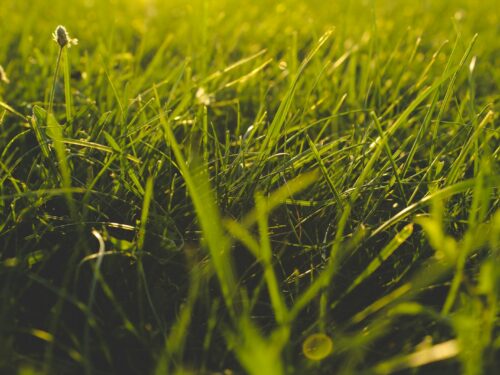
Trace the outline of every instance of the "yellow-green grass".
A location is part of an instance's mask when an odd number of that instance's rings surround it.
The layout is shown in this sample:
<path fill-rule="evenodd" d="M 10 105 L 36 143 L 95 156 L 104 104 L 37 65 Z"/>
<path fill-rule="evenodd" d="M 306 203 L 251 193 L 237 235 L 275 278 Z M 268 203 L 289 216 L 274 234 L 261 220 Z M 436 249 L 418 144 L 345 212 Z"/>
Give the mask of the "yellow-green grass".
<path fill-rule="evenodd" d="M 500 18 L 495 1 L 353 1 L 119 0 L 35 1 L 3 0 L 0 10 L 0 299 L 0 373 L 29 374 L 148 374 L 336 374 L 439 373 L 490 374 L 500 367 L 500 294 L 499 132 L 498 123 L 500 72 L 498 64 Z M 62 24 L 78 44 L 53 41 L 52 34 Z"/>

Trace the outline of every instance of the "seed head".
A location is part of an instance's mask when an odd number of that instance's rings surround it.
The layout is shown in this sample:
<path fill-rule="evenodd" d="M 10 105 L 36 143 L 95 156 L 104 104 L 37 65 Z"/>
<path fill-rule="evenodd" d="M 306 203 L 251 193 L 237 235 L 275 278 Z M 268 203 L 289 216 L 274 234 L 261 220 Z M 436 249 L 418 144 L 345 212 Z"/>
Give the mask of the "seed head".
<path fill-rule="evenodd" d="M 10 80 L 9 80 L 5 71 L 3 67 L 0 64 L 0 82 L 6 83 L 6 84 L 10 83 Z"/>
<path fill-rule="evenodd" d="M 72 45 L 77 45 L 78 43 L 78 39 L 72 38 L 70 38 L 68 33 L 65 27 L 61 25 L 59 25 L 58 27 L 57 25 L 55 32 L 51 35 L 53 36 L 53 40 L 58 43 L 61 48 L 65 47 L 67 45 L 69 49 Z"/>

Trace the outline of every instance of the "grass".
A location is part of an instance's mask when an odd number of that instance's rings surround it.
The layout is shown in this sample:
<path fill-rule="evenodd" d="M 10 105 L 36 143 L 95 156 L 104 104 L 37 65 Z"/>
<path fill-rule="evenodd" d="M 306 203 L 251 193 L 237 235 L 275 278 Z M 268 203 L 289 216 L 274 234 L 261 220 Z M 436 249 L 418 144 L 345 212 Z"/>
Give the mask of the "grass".
<path fill-rule="evenodd" d="M 343 1 L 332 2 L 289 0 L 278 2 L 221 0 L 163 1 L 5 1 L 0 14 L 0 242 L 0 372 L 18 374 L 218 374 L 375 374 L 408 373 L 490 374 L 500 367 L 500 289 L 499 130 L 498 16 L 495 1 Z M 59 24 L 80 41 L 70 49 L 53 42 L 51 35 Z"/>

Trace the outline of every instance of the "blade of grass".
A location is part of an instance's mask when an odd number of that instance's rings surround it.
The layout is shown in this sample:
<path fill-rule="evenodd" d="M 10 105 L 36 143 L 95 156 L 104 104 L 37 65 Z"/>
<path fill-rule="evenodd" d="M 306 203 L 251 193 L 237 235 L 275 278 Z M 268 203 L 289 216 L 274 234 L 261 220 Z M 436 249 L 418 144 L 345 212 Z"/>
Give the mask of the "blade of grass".
<path fill-rule="evenodd" d="M 268 220 L 267 216 L 268 210 L 266 207 L 266 200 L 261 194 L 257 193 L 255 197 L 257 217 L 260 239 L 260 260 L 263 264 L 264 270 L 264 275 L 268 288 L 269 293 L 276 318 L 277 324 L 283 324 L 287 321 L 288 313 L 287 308 L 280 290 L 278 281 L 272 263 L 272 250 L 269 235 Z"/>
<path fill-rule="evenodd" d="M 0 107 L 4 108 L 6 111 L 14 115 L 27 122 L 28 122 L 28 118 L 17 111 L 9 105 L 6 103 L 0 100 Z"/>
<path fill-rule="evenodd" d="M 48 112 L 47 114 L 48 118 L 47 123 L 47 136 L 52 139 L 52 144 L 55 150 L 59 171 L 62 178 L 62 187 L 67 192 L 65 194 L 67 202 L 72 218 L 76 221 L 78 221 L 77 211 L 71 192 L 71 170 L 63 140 L 64 139 L 62 126 L 56 120 L 52 113 Z"/>
<path fill-rule="evenodd" d="M 384 136 L 384 132 L 378 118 L 372 110 L 370 115 L 376 127 L 380 137 L 383 139 L 384 148 L 389 159 L 400 191 L 402 197 L 405 202 L 405 205 L 409 205 L 406 197 L 405 191 L 403 187 L 400 175 L 399 170 L 395 162 L 386 137 Z"/>
<path fill-rule="evenodd" d="M 64 66 L 63 64 L 64 82 L 65 99 L 66 115 L 66 119 L 68 123 L 72 123 L 73 117 L 73 104 L 71 92 L 70 69 L 70 63 L 69 59 L 68 48 L 64 48 L 63 54 Z"/>
<path fill-rule="evenodd" d="M 462 145 L 459 156 L 455 159 L 452 165 L 449 173 L 446 179 L 445 187 L 453 184 L 457 181 L 458 177 L 459 169 L 463 166 L 464 160 L 467 155 L 469 151 L 475 144 L 478 138 L 481 134 L 483 129 L 488 122 L 492 119 L 494 115 L 494 111 L 488 111 L 488 112 L 480 123 L 475 129 L 471 135 L 471 136 L 467 138 L 467 141 L 463 147 Z M 476 153 L 475 158 L 480 157 Z"/>
<path fill-rule="evenodd" d="M 450 102 L 453 91 L 453 87 L 456 81 L 458 73 L 464 66 L 474 46 L 478 36 L 478 34 L 475 34 L 469 44 L 457 67 L 454 70 L 447 88 L 444 99 L 442 103 L 436 120 L 433 125 L 431 143 L 431 148 L 429 158 L 430 161 L 433 161 L 434 151 L 439 126 L 445 110 Z M 457 36 L 457 44 L 459 38 Z"/>
<path fill-rule="evenodd" d="M 441 199 L 465 192 L 473 188 L 476 182 L 474 178 L 472 179 L 465 180 L 432 193 L 426 196 L 417 202 L 407 207 L 391 218 L 383 223 L 372 232 L 370 237 L 373 237 L 399 222 L 403 220 L 410 215 L 422 207 L 430 203 L 434 199 Z M 500 178 L 497 177 L 488 178 L 488 184 L 492 186 L 498 185 Z"/>
<path fill-rule="evenodd" d="M 172 150 L 185 182 L 194 205 L 194 208 L 207 246 L 221 287 L 225 302 L 231 314 L 235 314 L 237 309 L 235 300 L 238 294 L 234 275 L 230 257 L 230 250 L 229 243 L 223 229 L 221 221 L 210 186 L 207 172 L 204 167 L 188 167 L 172 129 L 161 108 L 159 108 L 160 121 L 163 127 L 165 138 Z M 160 103 L 160 99 L 156 91 L 156 97 L 157 103 Z"/>
<path fill-rule="evenodd" d="M 105 244 L 103 239 L 101 235 L 98 231 L 94 229 L 91 234 L 97 239 L 99 244 L 99 248 L 97 252 L 97 260 L 95 266 L 93 270 L 93 275 L 89 295 L 87 304 L 88 314 L 91 315 L 92 313 L 92 308 L 95 298 L 95 291 L 97 283 L 100 273 L 101 265 L 103 260 L 103 256 L 105 252 Z M 93 372 L 90 353 L 90 324 L 91 320 L 88 318 L 84 331 L 84 344 L 85 366 L 85 370 L 86 374 L 92 374 Z"/>
<path fill-rule="evenodd" d="M 281 131 L 285 123 L 288 114 L 290 110 L 294 95 L 303 72 L 312 59 L 331 36 L 334 31 L 330 30 L 325 33 L 319 40 L 315 47 L 311 50 L 302 63 L 297 72 L 297 73 L 283 99 L 273 120 L 270 125 L 266 135 L 260 147 L 261 160 L 265 160 L 272 151 L 279 137 Z"/>
<path fill-rule="evenodd" d="M 334 183 L 331 178 L 324 162 L 317 148 L 306 132 L 306 137 L 313 154 L 328 185 L 333 194 L 334 197 L 340 209 L 344 206 L 343 200 Z"/>
<path fill-rule="evenodd" d="M 153 178 L 154 177 L 150 176 L 147 181 L 144 193 L 143 203 L 139 229 L 137 241 L 137 250 L 142 251 L 143 249 L 146 233 L 146 228 L 149 215 L 149 210 L 152 198 L 153 198 Z"/>
<path fill-rule="evenodd" d="M 404 242 L 410 237 L 413 232 L 413 224 L 409 224 L 396 234 L 396 235 L 380 252 L 369 264 L 356 278 L 346 290 L 346 291 L 341 294 L 331 306 L 333 308 L 348 294 L 364 281 L 372 275 Z"/>

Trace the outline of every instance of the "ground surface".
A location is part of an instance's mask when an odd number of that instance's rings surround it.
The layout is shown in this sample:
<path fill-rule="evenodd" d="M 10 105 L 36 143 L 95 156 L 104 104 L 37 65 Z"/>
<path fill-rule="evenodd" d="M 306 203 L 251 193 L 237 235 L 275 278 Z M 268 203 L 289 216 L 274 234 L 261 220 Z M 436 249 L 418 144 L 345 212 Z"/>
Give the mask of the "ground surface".
<path fill-rule="evenodd" d="M 168 0 L 116 1 L 3 0 L 0 11 L 0 203 L 0 372 L 8 374 L 146 374 L 214 374 L 365 374 L 407 373 L 492 374 L 499 369 L 500 218 L 498 188 L 500 49 L 500 19 L 495 1 L 304 1 Z M 61 48 L 51 34 L 61 24 L 79 44 Z"/>

